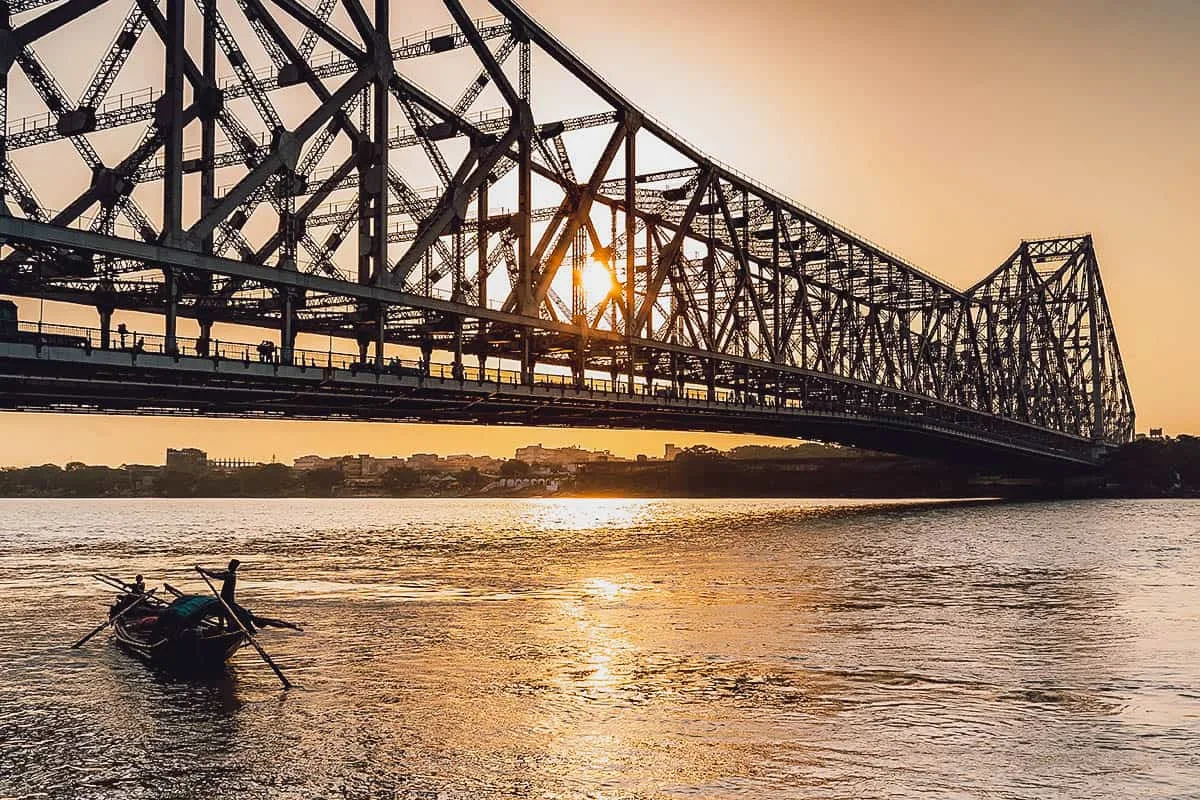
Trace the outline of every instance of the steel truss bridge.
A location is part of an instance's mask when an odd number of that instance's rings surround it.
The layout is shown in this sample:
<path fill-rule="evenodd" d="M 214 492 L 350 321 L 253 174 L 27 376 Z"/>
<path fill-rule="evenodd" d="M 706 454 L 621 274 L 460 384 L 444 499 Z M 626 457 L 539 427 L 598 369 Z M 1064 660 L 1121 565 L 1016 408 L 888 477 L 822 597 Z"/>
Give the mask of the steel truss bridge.
<path fill-rule="evenodd" d="M 489 0 L 494 16 L 474 19 L 459 0 L 409 0 L 403 15 L 428 29 L 399 31 L 384 0 L 145 0 L 8 0 L 0 5 L 0 294 L 72 304 L 97 320 L 75 330 L 11 323 L 0 329 L 0 408 L 65 411 L 446 421 L 740 431 L 817 438 L 894 450 L 1043 465 L 1090 464 L 1133 435 L 1134 410 L 1090 236 L 1024 241 L 996 270 L 968 289 L 957 289 L 697 150 L 617 92 L 511 0 Z M 151 335 L 113 329 L 113 316 L 154 314 L 161 327 Z M 229 342 L 250 326 L 273 344 Z"/>

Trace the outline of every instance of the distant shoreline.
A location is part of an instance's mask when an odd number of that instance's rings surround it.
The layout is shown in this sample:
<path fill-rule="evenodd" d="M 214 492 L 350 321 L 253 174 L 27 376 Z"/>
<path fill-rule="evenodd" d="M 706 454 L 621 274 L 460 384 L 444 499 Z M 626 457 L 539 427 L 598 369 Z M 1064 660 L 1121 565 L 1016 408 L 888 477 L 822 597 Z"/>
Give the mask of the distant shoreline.
<path fill-rule="evenodd" d="M 673 453 L 669 459 L 595 460 L 584 463 L 527 462 L 517 459 L 465 468 L 449 467 L 435 455 L 417 467 L 391 460 L 368 469 L 366 456 L 333 461 L 343 467 L 208 463 L 201 451 L 173 451 L 196 456 L 181 467 L 130 465 L 117 469 L 72 462 L 64 468 L 53 465 L 0 469 L 0 498 L 77 499 L 124 498 L 439 498 L 446 499 L 548 497 L 592 499 L 613 498 L 948 499 L 998 498 L 1029 499 L 1088 497 L 1125 498 L 1200 498 L 1200 437 L 1182 436 L 1174 439 L 1141 440 L 1119 449 L 1101 467 L 1067 474 L 1051 471 L 1039 474 L 1003 475 L 927 459 L 810 445 L 787 448 L 746 447 L 725 453 L 701 445 Z"/>

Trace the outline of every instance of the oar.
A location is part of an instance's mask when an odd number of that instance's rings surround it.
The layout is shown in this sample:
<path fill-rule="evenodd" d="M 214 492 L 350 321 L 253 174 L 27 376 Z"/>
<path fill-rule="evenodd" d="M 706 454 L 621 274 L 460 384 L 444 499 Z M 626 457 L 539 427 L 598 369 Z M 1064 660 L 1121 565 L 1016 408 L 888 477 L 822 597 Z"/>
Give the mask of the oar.
<path fill-rule="evenodd" d="M 132 609 L 153 596 L 156 590 L 153 589 L 141 596 L 117 614 L 113 616 L 78 641 L 71 645 L 71 649 L 75 649 L 80 647 L 111 624 L 122 617 Z"/>
<path fill-rule="evenodd" d="M 292 685 L 280 669 L 256 640 L 253 635 L 246 627 L 240 618 L 219 593 L 207 576 L 197 567 L 197 572 L 208 586 L 213 594 L 225 609 L 230 619 L 235 622 L 261 657 L 274 672 L 280 680 L 285 690 L 291 688 Z"/>
<path fill-rule="evenodd" d="M 303 632 L 301 628 L 298 624 L 292 622 L 266 617 L 259 616 L 251 613 L 253 622 L 261 627 L 270 626 L 288 628 L 299 632 Z"/>

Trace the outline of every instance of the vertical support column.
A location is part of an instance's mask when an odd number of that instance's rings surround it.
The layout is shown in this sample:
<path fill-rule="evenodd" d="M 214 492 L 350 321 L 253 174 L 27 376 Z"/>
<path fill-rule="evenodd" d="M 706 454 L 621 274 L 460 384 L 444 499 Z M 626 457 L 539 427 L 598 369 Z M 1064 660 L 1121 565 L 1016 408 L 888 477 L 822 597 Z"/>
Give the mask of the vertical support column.
<path fill-rule="evenodd" d="M 164 268 L 164 275 L 166 298 L 166 311 L 164 331 L 164 352 L 170 354 L 176 353 L 178 349 L 177 340 L 178 310 L 178 286 L 176 269 Z"/>
<path fill-rule="evenodd" d="M 293 290 L 289 287 L 280 287 L 281 309 L 281 323 L 280 364 L 290 365 L 294 363 L 295 323 L 295 296 Z"/>
<path fill-rule="evenodd" d="M 456 315 L 453 339 L 453 352 L 452 377 L 457 380 L 464 380 L 465 374 L 463 360 L 464 349 L 463 344 L 463 320 L 461 315 Z"/>
<path fill-rule="evenodd" d="M 1018 356 L 1014 363 L 1017 407 L 1024 421 L 1030 421 L 1030 399 L 1036 403 L 1036 399 L 1028 397 L 1029 379 L 1029 372 L 1036 368 L 1031 363 L 1031 348 L 1027 320 L 1029 316 L 1029 296 L 1034 290 L 1031 286 L 1031 278 L 1034 271 L 1033 263 L 1028 254 L 1028 245 L 1022 243 L 1017 288 L 1018 306 L 1016 312 L 1017 322 Z M 1093 309 L 1094 283 L 1090 278 L 1089 270 L 1089 310 Z M 1093 426 L 1093 436 L 1096 421 L 1100 415 L 1094 413 Z M 1093 326 L 1093 357 L 1096 353 Z M 1091 324 L 1095 325 L 1094 317 Z"/>
<path fill-rule="evenodd" d="M 524 316 L 537 316 L 538 310 L 533 305 L 533 274 L 531 233 L 532 203 L 532 124 L 527 103 L 522 108 L 525 119 L 519 145 L 518 256 L 518 304 Z M 533 334 L 531 327 L 527 325 L 522 330 L 523 348 L 523 362 L 522 367 L 523 383 L 531 384 L 534 368 L 531 338 Z"/>
<path fill-rule="evenodd" d="M 715 257 L 710 236 L 710 240 L 706 245 L 706 251 L 704 262 L 706 281 L 706 304 L 707 308 L 706 319 L 707 339 L 715 345 L 717 308 L 716 303 L 716 290 Z"/>
<path fill-rule="evenodd" d="M 785 363 L 784 354 L 784 344 L 781 340 L 784 335 L 784 330 L 780 324 L 784 313 L 784 279 L 779 261 L 779 207 L 777 203 L 770 213 L 770 223 L 775 230 L 770 238 L 770 263 L 775 271 L 774 276 L 774 290 L 775 300 L 773 304 L 770 325 L 772 340 L 775 344 L 775 362 Z M 746 242 L 750 242 L 750 225 L 749 216 L 746 220 Z M 745 211 L 746 215 L 750 214 L 749 206 Z"/>
<path fill-rule="evenodd" d="M 633 323 L 636 313 L 636 267 L 635 258 L 636 214 L 636 136 L 641 122 L 640 118 L 635 119 L 633 113 L 626 113 L 625 153 L 625 223 L 626 261 L 625 268 L 626 340 L 628 387 L 630 394 L 635 394 L 636 357 L 637 355 L 633 341 L 635 334 Z"/>
<path fill-rule="evenodd" d="M 114 308 L 110 305 L 100 305 L 98 309 L 100 324 L 100 347 L 106 350 L 110 348 L 111 332 L 111 321 Z"/>
<path fill-rule="evenodd" d="M 454 334 L 454 361 L 450 368 L 450 375 L 456 380 L 461 380 L 468 374 L 462 365 L 462 317 L 458 317 L 455 321 Z"/>
<path fill-rule="evenodd" d="M 481 308 L 487 308 L 488 256 L 488 180 L 481 182 L 478 192 L 477 229 L 477 276 L 476 280 L 478 304 Z M 486 321 L 480 319 L 477 323 L 477 357 L 480 381 L 486 380 Z M 461 336 L 461 320 L 459 330 Z"/>
<path fill-rule="evenodd" d="M 213 320 L 201 317 L 198 321 L 200 330 L 200 335 L 197 342 L 197 353 L 202 356 L 207 356 L 211 355 L 215 357 L 219 354 L 210 351 L 212 344 L 211 336 Z"/>
<path fill-rule="evenodd" d="M 530 104 L 531 92 L 531 47 L 527 30 L 514 28 L 514 35 L 519 39 L 519 107 L 513 111 L 519 115 L 520 130 L 518 144 L 518 198 L 517 227 L 518 248 L 517 252 L 518 270 L 517 303 L 520 315 L 536 316 L 538 311 L 533 305 L 532 220 L 532 178 L 533 118 Z M 536 355 L 532 340 L 533 330 L 525 325 L 522 329 L 522 359 L 521 370 L 522 382 L 527 385 L 532 384 Z"/>
<path fill-rule="evenodd" d="M 522 314 L 529 315 L 536 314 L 536 309 L 532 308 L 532 246 L 531 242 L 532 186 L 532 131 L 522 131 L 519 143 L 518 186 L 518 291 L 519 305 Z"/>
<path fill-rule="evenodd" d="M 797 295 L 795 302 L 802 304 L 797 313 L 797 321 L 800 333 L 800 357 L 798 361 L 798 366 L 803 369 L 808 369 L 808 317 L 807 313 L 809 300 L 806 276 L 806 264 L 802 262 L 797 269 Z M 778 227 L 781 212 L 777 210 L 776 219 L 776 241 L 778 242 L 779 234 Z M 804 225 L 801 223 L 801 236 L 805 235 Z"/>
<path fill-rule="evenodd" d="M 384 350 L 386 338 L 386 327 L 387 305 L 381 302 L 377 304 L 375 328 L 375 367 L 377 371 L 382 371 L 384 366 Z"/>
<path fill-rule="evenodd" d="M 185 0 L 166 0 L 167 42 L 165 64 L 165 89 L 157 110 L 157 124 L 163 135 L 164 147 L 163 212 L 163 241 L 170 246 L 180 246 L 182 234 L 182 204 L 183 182 L 182 162 L 183 148 L 183 89 L 185 53 L 184 25 L 185 13 Z M 170 353 L 177 352 L 177 334 L 178 292 L 177 270 L 165 267 L 166 311 L 164 338 L 164 351 Z"/>
<path fill-rule="evenodd" d="M 582 335 L 576 341 L 575 348 L 572 360 L 572 371 L 575 388 L 580 389 L 584 388 L 585 362 L 586 347 Z"/>
<path fill-rule="evenodd" d="M 216 113 L 203 113 L 201 117 L 201 159 L 202 163 L 200 177 L 201 206 L 200 215 L 206 215 L 213 205 L 215 194 L 215 145 Z M 203 7 L 202 68 L 206 92 L 217 92 L 216 81 L 215 0 L 205 0 Z M 214 245 L 214 236 L 212 231 L 205 236 L 201 245 L 203 253 L 212 255 Z"/>
<path fill-rule="evenodd" d="M 478 203 L 477 218 L 478 222 L 477 237 L 477 286 L 478 306 L 487 307 L 488 251 L 488 183 L 485 179 L 481 184 L 478 193 Z"/>
<path fill-rule="evenodd" d="M 747 227 L 741 236 L 735 238 L 736 246 L 743 252 L 742 261 L 746 265 L 745 290 L 742 296 L 742 324 L 745 329 L 745 335 L 743 341 L 743 356 L 748 359 L 752 358 L 750 328 L 753 320 L 754 325 L 758 325 L 758 319 L 753 309 L 753 305 L 750 300 L 751 293 L 757 294 L 757 289 L 750 274 L 749 265 L 752 261 L 750 253 L 748 216 Z M 742 207 L 743 213 L 748 215 L 748 190 L 742 189 Z M 759 329 L 760 338 L 765 338 L 771 335 L 769 331 Z"/>
<path fill-rule="evenodd" d="M 645 262 L 647 274 L 647 284 L 649 280 L 649 276 L 653 268 L 653 247 L 655 239 L 655 224 L 651 218 L 647 218 L 645 228 Z M 654 337 L 648 333 L 654 331 L 653 312 L 653 304 L 648 302 L 648 297 L 642 301 L 646 304 L 646 319 L 645 328 L 640 331 L 635 331 L 635 335 L 644 335 L 648 340 Z"/>
<path fill-rule="evenodd" d="M 521 343 L 522 347 L 521 358 L 521 381 L 523 385 L 532 385 L 536 368 L 537 355 L 532 334 L 530 328 L 526 327 L 525 334 L 522 338 Z"/>
<path fill-rule="evenodd" d="M 364 88 L 360 105 L 360 128 L 363 132 L 363 136 L 356 144 L 356 167 L 359 173 L 358 200 L 358 247 L 357 252 L 358 280 L 359 284 L 370 284 L 372 276 L 372 256 L 374 252 L 372 225 L 374 209 L 373 202 L 376 178 L 373 167 L 376 162 L 374 143 L 366 132 L 370 129 L 373 108 L 369 89 Z"/>
<path fill-rule="evenodd" d="M 1091 437 L 1094 442 L 1102 441 L 1105 435 L 1103 389 L 1103 350 L 1100 343 L 1101 332 L 1099 325 L 1099 306 L 1097 272 L 1098 268 L 1095 259 L 1090 236 L 1088 236 L 1086 258 L 1088 282 L 1088 300 L 1089 334 L 1091 354 L 1091 371 L 1093 415 Z"/>
<path fill-rule="evenodd" d="M 571 321 L 573 325 L 582 329 L 587 324 L 586 317 L 586 300 L 583 284 L 583 272 L 587 259 L 586 251 L 587 245 L 587 228 L 581 227 L 576 233 L 572 249 L 572 274 Z"/>
<path fill-rule="evenodd" d="M 387 181 L 389 162 L 388 138 L 389 110 L 389 84 L 392 73 L 392 64 L 389 34 L 389 0 L 375 0 L 375 56 L 379 74 L 374 82 L 373 135 L 374 147 L 372 169 L 376 171 L 374 201 L 372 218 L 373 238 L 372 243 L 373 279 L 381 278 L 388 273 L 387 248 L 388 206 L 387 197 Z"/>

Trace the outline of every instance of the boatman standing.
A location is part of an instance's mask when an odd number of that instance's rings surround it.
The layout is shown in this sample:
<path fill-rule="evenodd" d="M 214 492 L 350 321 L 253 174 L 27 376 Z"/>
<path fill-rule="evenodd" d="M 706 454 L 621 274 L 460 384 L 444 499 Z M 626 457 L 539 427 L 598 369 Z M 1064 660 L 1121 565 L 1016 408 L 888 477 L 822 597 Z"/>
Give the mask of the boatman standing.
<path fill-rule="evenodd" d="M 235 598 L 236 591 L 237 571 L 241 561 L 237 559 L 231 559 L 226 570 L 222 571 L 208 570 L 197 565 L 195 569 L 211 578 L 222 581 L 220 595 L 230 609 L 236 613 L 240 610 Z M 226 617 L 226 626 L 230 629 L 234 629 L 234 621 Z"/>

